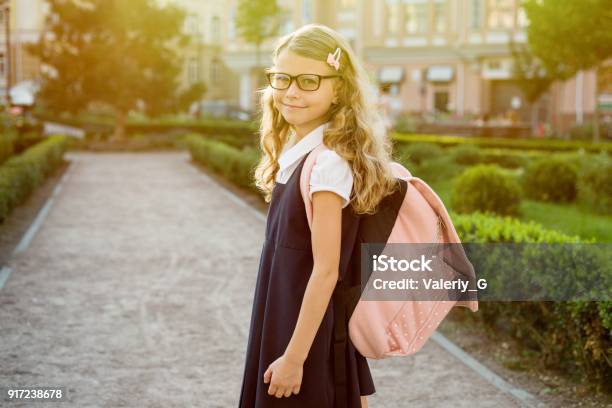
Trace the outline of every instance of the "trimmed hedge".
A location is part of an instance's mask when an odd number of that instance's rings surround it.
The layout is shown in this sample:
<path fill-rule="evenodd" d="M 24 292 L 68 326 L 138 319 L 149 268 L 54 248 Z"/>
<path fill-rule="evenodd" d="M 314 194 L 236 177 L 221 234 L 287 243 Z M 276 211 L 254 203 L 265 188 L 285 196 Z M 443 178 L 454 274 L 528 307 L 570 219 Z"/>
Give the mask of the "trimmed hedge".
<path fill-rule="evenodd" d="M 412 175 L 420 178 L 429 183 L 441 180 L 449 180 L 462 172 L 464 167 L 455 163 L 450 157 L 445 156 L 441 156 L 436 158 L 429 160 L 423 162 L 419 165 L 414 164 L 409 161 L 404 163 L 406 168 L 410 171 Z"/>
<path fill-rule="evenodd" d="M 217 141 L 209 139 L 197 134 L 191 134 L 186 137 L 185 140 L 193 160 L 197 161 L 205 165 L 215 172 L 221 174 L 234 183 L 257 192 L 258 191 L 253 182 L 253 171 L 258 159 L 257 151 L 252 148 L 247 148 L 240 150 Z"/>
<path fill-rule="evenodd" d="M 50 137 L 26 150 L 22 154 L 12 157 L 0 166 L 0 222 L 4 221 L 16 206 L 22 203 L 62 162 L 62 157 L 66 149 L 67 137 L 58 135 Z"/>
<path fill-rule="evenodd" d="M 520 168 L 525 167 L 530 159 L 527 155 L 521 154 L 510 154 L 506 151 L 507 152 L 496 153 L 484 151 L 481 159 L 481 163 L 496 164 L 501 167 L 512 169 Z"/>
<path fill-rule="evenodd" d="M 604 390 L 612 381 L 612 366 L 609 353 L 612 349 L 612 301 L 601 301 L 588 301 L 554 302 L 547 301 L 487 302 L 474 317 L 493 330 L 499 330 L 519 340 L 523 346 L 532 349 L 539 363 L 551 368 L 560 369 L 574 376 L 576 381 Z M 576 236 L 570 236 L 554 231 L 548 230 L 533 222 L 525 223 L 510 217 L 493 217 L 480 213 L 461 215 L 450 211 L 453 223 L 462 242 L 489 243 L 594 243 L 594 240 L 582 240 Z M 589 264 L 592 260 L 587 257 L 581 260 L 582 265 L 572 265 L 573 275 L 566 278 L 601 282 L 603 286 L 611 279 L 610 275 L 601 276 L 593 274 Z M 539 269 L 526 269 L 523 273 L 532 274 L 531 282 L 537 282 Z M 520 280 L 512 276 L 499 276 L 506 281 L 513 282 Z M 540 267 L 545 268 L 547 263 L 543 262 Z"/>
<path fill-rule="evenodd" d="M 595 242 L 593 241 L 586 241 L 577 236 L 570 236 L 554 230 L 547 229 L 534 221 L 524 222 L 510 216 L 494 216 L 477 211 L 470 214 L 460 214 L 454 211 L 449 210 L 454 225 L 462 242 L 495 243 L 568 243 Z"/>
<path fill-rule="evenodd" d="M 185 132 L 196 132 L 204 134 L 229 134 L 247 137 L 257 134 L 258 126 L 256 121 L 238 121 L 219 119 L 184 119 L 173 117 L 164 117 L 160 118 L 143 120 L 131 118 L 126 118 L 125 130 L 127 135 L 141 133 L 150 133 L 169 132 L 182 130 Z M 47 112 L 39 112 L 34 115 L 41 121 L 49 121 L 82 128 L 89 133 L 105 133 L 109 134 L 113 132 L 115 123 L 115 118 L 111 116 L 89 115 L 82 115 L 74 117 L 68 117 L 55 115 Z"/>
<path fill-rule="evenodd" d="M 561 158 L 551 157 L 538 160 L 527 167 L 522 179 L 524 190 L 527 196 L 535 200 L 555 202 L 570 202 L 574 201 L 577 195 L 578 170 L 576 166 Z"/>
<path fill-rule="evenodd" d="M 473 145 L 458 145 L 450 148 L 451 155 L 456 163 L 462 165 L 475 165 L 483 162 L 484 155 L 481 149 Z"/>
<path fill-rule="evenodd" d="M 580 198 L 589 204 L 591 208 L 598 213 L 605 215 L 612 215 L 612 161 L 608 160 L 594 160 L 589 165 L 585 165 L 581 171 L 578 188 Z"/>
<path fill-rule="evenodd" d="M 15 146 L 17 135 L 14 131 L 10 131 L 1 135 L 0 136 L 0 165 L 2 163 L 13 155 L 15 150 Z"/>
<path fill-rule="evenodd" d="M 505 173 L 498 166 L 489 164 L 479 164 L 464 171 L 458 178 L 454 185 L 451 198 L 452 206 L 459 213 L 470 213 L 475 211 L 490 212 L 501 215 L 518 215 L 522 196 L 521 187 L 514 177 Z"/>
<path fill-rule="evenodd" d="M 518 171 L 523 189 L 527 197 L 537 200 L 557 202 L 572 201 L 577 197 L 595 213 L 606 215 L 612 214 L 612 162 L 608 153 L 558 152 L 552 157 L 546 152 L 523 151 L 504 149 L 482 149 L 472 145 L 458 145 L 443 149 L 432 143 L 417 142 L 397 146 L 393 159 L 402 163 L 416 176 L 428 182 L 433 182 L 451 178 L 469 166 L 484 164 L 493 164 L 501 167 Z M 541 165 L 552 160 L 548 166 Z M 572 166 L 575 170 L 571 170 L 567 167 Z M 545 171 L 539 167 L 547 167 Z M 571 175 L 577 173 L 576 177 Z"/>
<path fill-rule="evenodd" d="M 608 143 L 604 142 L 596 144 L 584 141 L 570 141 L 554 139 L 550 140 L 516 139 L 469 137 L 433 135 L 392 133 L 393 140 L 398 143 L 412 143 L 421 142 L 438 144 L 442 147 L 447 147 L 461 145 L 473 145 L 484 148 L 504 148 L 509 149 L 532 150 L 551 151 L 549 152 L 580 150 L 592 152 L 612 152 L 612 143 Z"/>
<path fill-rule="evenodd" d="M 440 146 L 430 143 L 414 143 L 409 145 L 400 147 L 397 155 L 400 161 L 409 161 L 417 165 L 419 165 L 426 161 L 442 156 L 443 150 Z"/>

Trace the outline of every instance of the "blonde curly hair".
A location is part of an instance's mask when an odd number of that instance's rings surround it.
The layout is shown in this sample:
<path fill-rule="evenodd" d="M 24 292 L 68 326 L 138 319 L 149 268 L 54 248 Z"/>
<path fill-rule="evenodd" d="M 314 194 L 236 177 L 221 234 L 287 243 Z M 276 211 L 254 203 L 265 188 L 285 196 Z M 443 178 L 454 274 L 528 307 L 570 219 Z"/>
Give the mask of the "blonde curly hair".
<path fill-rule="evenodd" d="M 286 49 L 301 56 L 326 62 L 328 54 L 340 46 L 341 51 L 339 72 L 342 76 L 342 81 L 334 81 L 337 92 L 338 103 L 332 105 L 327 114 L 331 125 L 324 131 L 323 143 L 342 157 L 351 165 L 353 176 L 353 187 L 350 204 L 356 214 L 371 214 L 376 212 L 378 204 L 386 196 L 394 192 L 398 185 L 389 165 L 391 161 L 392 143 L 388 138 L 383 118 L 377 104 L 376 88 L 371 82 L 366 70 L 359 61 L 349 44 L 337 31 L 320 24 L 309 24 L 279 39 L 273 52 L 273 61 L 276 65 L 279 54 Z M 284 146 L 288 141 L 292 127 L 275 107 L 273 99 L 273 89 L 268 86 L 259 90 L 261 103 L 260 146 L 263 153 L 254 171 L 255 184 L 264 194 L 265 201 L 270 202 L 279 166 L 278 160 Z"/>

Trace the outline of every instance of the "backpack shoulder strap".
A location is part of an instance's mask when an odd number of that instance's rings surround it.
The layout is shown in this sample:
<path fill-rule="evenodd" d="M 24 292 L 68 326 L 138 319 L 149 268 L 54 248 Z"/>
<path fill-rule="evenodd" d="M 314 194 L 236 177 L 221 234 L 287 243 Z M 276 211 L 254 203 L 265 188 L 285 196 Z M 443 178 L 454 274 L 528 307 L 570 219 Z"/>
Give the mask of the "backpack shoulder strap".
<path fill-rule="evenodd" d="M 421 178 L 414 177 L 410 180 L 412 186 L 418 190 L 436 213 L 439 219 L 440 235 L 443 243 L 450 244 L 460 244 L 461 242 L 457 232 L 453 224 L 449 214 L 442 201 L 435 191 L 425 182 Z M 466 300 L 458 300 L 456 305 L 466 307 L 475 312 L 478 310 L 478 301 L 474 299 L 470 298 Z M 451 246 L 452 249 L 457 252 L 458 259 L 468 259 L 465 253 L 462 246 Z M 467 272 L 471 278 L 475 279 L 475 272 L 468 260 L 469 268 Z"/>
<path fill-rule="evenodd" d="M 412 178 L 412 176 L 409 170 L 398 162 L 391 162 L 390 165 L 392 172 L 393 173 L 395 177 L 400 178 L 406 180 L 408 180 Z"/>
<path fill-rule="evenodd" d="M 317 156 L 322 152 L 330 149 L 322 143 L 311 151 L 308 155 L 302 168 L 300 176 L 300 188 L 306 211 L 309 228 L 312 224 L 312 203 L 309 196 L 310 190 L 310 178 Z"/>

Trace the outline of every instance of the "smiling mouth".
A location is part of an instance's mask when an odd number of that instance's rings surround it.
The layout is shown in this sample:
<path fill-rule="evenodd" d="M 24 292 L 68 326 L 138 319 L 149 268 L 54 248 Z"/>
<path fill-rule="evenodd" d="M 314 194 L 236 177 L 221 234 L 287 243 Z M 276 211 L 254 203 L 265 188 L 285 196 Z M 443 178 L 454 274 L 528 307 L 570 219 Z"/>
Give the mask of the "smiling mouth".
<path fill-rule="evenodd" d="M 295 106 L 287 104 L 282 103 L 284 104 L 283 105 L 294 108 L 305 108 L 301 106 Z"/>

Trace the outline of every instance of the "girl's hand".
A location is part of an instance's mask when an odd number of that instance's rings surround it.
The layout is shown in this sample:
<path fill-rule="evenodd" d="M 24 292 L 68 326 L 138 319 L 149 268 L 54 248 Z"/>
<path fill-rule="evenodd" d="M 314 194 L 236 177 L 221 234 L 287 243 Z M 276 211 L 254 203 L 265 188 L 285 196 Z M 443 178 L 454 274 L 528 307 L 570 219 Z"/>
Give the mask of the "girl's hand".
<path fill-rule="evenodd" d="M 303 364 L 289 359 L 285 354 L 280 357 L 273 362 L 272 362 L 265 372 L 264 375 L 264 383 L 267 383 L 271 381 L 268 391 L 268 395 L 274 395 L 278 398 L 291 396 L 292 393 L 297 394 L 299 393 L 303 374 Z"/>

